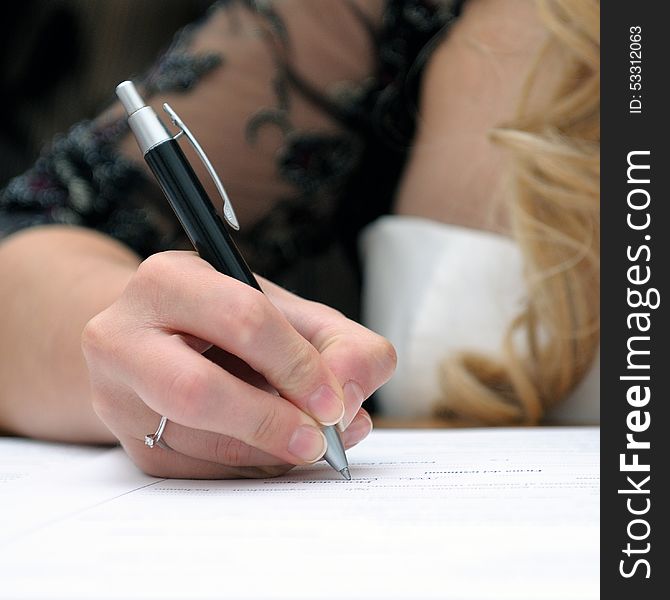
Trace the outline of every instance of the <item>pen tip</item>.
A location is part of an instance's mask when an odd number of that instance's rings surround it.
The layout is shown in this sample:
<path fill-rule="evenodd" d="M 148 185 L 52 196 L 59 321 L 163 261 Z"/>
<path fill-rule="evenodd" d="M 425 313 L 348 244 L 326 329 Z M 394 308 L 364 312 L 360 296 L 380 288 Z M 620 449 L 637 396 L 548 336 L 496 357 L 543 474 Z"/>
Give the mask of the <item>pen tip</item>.
<path fill-rule="evenodd" d="M 345 467 L 339 471 L 343 478 L 347 480 L 351 480 L 352 478 L 348 467 Z"/>

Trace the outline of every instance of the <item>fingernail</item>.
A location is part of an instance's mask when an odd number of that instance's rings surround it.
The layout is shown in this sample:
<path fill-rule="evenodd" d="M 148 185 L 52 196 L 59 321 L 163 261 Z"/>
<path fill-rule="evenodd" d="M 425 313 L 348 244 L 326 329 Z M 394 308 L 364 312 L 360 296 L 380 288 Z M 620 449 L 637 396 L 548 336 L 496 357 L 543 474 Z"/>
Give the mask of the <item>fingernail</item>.
<path fill-rule="evenodd" d="M 289 452 L 303 461 L 310 463 L 316 462 L 325 454 L 327 447 L 327 442 L 323 433 L 318 429 L 309 425 L 302 425 L 296 429 L 289 442 L 288 447 Z"/>
<path fill-rule="evenodd" d="M 342 421 L 340 431 L 343 431 L 351 423 L 361 406 L 365 398 L 363 390 L 359 384 L 352 380 L 350 380 L 344 385 L 343 390 L 345 405 L 347 411 Z"/>
<path fill-rule="evenodd" d="M 346 447 L 352 446 L 358 443 L 370 434 L 373 428 L 373 424 L 370 418 L 363 413 L 359 418 L 355 419 L 349 427 L 345 431 L 343 435 L 343 441 Z"/>
<path fill-rule="evenodd" d="M 322 385 L 310 396 L 307 402 L 308 409 L 311 415 L 320 422 L 325 425 L 333 425 L 342 419 L 344 412 L 344 405 L 341 399 L 331 387 L 327 385 Z"/>

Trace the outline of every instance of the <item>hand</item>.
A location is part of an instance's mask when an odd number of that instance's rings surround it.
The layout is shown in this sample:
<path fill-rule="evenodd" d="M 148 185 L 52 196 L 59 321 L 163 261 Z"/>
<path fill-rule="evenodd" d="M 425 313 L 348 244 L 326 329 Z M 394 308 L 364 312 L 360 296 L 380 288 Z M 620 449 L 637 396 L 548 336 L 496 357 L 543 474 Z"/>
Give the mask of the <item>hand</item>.
<path fill-rule="evenodd" d="M 312 463 L 322 458 L 327 446 L 319 425 L 344 424 L 343 442 L 348 448 L 367 436 L 373 425 L 361 402 L 390 377 L 395 367 L 395 352 L 389 342 L 328 307 L 298 297 L 262 279 L 265 294 L 216 271 L 192 252 L 165 252 L 154 255 L 142 263 L 119 299 L 87 323 L 81 341 L 89 371 L 95 411 L 140 468 L 152 475 L 167 477 L 209 478 L 277 475 L 297 464 Z M 161 439 L 168 447 L 145 447 L 144 436 L 155 431 L 162 414 L 170 419 Z"/>

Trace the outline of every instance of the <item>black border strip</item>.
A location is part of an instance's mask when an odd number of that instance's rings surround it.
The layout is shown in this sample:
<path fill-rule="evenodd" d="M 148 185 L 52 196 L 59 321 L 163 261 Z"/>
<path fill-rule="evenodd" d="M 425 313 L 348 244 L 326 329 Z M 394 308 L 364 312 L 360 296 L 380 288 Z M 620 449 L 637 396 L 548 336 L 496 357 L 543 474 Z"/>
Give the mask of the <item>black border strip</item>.
<path fill-rule="evenodd" d="M 666 208 L 670 198 L 670 96 L 670 25 L 661 15 L 664 3 L 649 1 L 631 2 L 605 1 L 601 5 L 602 143 L 601 171 L 602 265 L 601 508 L 601 598 L 667 598 L 666 580 L 670 581 L 670 567 L 667 562 L 669 495 L 667 481 L 670 431 L 669 409 L 670 337 L 666 306 L 670 301 L 669 279 L 670 263 L 670 232 L 666 232 Z M 651 290 L 656 289 L 661 302 L 657 309 L 631 306 L 639 300 L 635 290 L 654 305 L 656 296 Z M 649 472 L 621 469 L 621 454 L 629 465 L 635 461 L 649 466 Z M 639 443 L 649 442 L 650 449 L 626 448 L 628 433 Z M 628 176 L 629 159 L 637 164 L 648 164 L 650 169 L 633 169 Z M 650 219 L 648 226 L 637 231 L 626 222 L 629 214 L 632 224 L 639 227 Z M 649 198 L 648 208 L 630 209 L 629 200 L 641 207 Z M 640 27 L 640 50 L 633 40 Z M 649 281 L 641 285 L 630 281 L 645 279 L 650 274 Z M 650 352 L 631 355 L 630 348 Z M 649 380 L 622 379 L 646 375 Z M 631 368 L 629 361 L 638 366 L 646 364 L 649 368 Z M 650 317 L 630 317 L 645 312 Z M 648 332 L 639 330 L 650 324 Z"/>

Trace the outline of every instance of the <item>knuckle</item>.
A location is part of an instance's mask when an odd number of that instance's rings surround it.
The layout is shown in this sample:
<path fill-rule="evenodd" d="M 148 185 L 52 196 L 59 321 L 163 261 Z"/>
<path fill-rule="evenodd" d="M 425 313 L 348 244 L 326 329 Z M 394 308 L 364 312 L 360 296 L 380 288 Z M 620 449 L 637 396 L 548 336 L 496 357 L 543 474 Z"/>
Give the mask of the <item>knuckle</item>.
<path fill-rule="evenodd" d="M 376 354 L 381 365 L 382 371 L 387 378 L 389 378 L 395 370 L 397 366 L 397 361 L 398 359 L 396 350 L 392 343 L 385 338 L 378 336 L 377 345 L 377 350 Z"/>
<path fill-rule="evenodd" d="M 81 339 L 81 347 L 85 357 L 86 358 L 92 357 L 100 352 L 107 338 L 105 320 L 104 316 L 100 313 L 88 321 L 82 330 Z"/>
<path fill-rule="evenodd" d="M 203 369 L 181 369 L 173 375 L 167 386 L 166 399 L 170 411 L 173 415 L 173 420 L 187 426 L 198 422 L 204 400 L 207 396 L 209 381 L 207 372 Z"/>
<path fill-rule="evenodd" d="M 144 285 L 150 284 L 157 284 L 164 279 L 170 268 L 170 261 L 166 253 L 157 253 L 148 257 L 138 266 L 134 280 L 142 282 Z"/>
<path fill-rule="evenodd" d="M 245 296 L 237 301 L 237 305 L 228 312 L 229 325 L 228 330 L 235 336 L 238 347 L 243 348 L 247 348 L 259 335 L 270 318 L 270 312 L 267 303 L 261 298 L 254 298 L 250 303 Z"/>
<path fill-rule="evenodd" d="M 110 358 L 115 360 L 124 355 L 126 343 L 123 339 L 125 330 L 121 324 L 121 319 L 117 318 L 114 305 L 108 308 L 91 318 L 83 327 L 80 338 L 80 347 L 87 364 L 104 362 Z"/>
<path fill-rule="evenodd" d="M 344 313 L 337 309 L 333 307 L 320 303 L 314 302 L 313 304 L 318 310 L 322 312 L 324 317 L 325 317 L 330 321 L 349 321 L 349 319 Z"/>
<path fill-rule="evenodd" d="M 310 344 L 299 344 L 293 351 L 287 354 L 288 363 L 284 364 L 281 372 L 277 374 L 277 379 L 282 383 L 281 387 L 290 390 L 297 389 L 304 386 L 311 381 L 319 370 L 319 354 Z"/>
<path fill-rule="evenodd" d="M 350 350 L 346 355 L 341 355 L 343 362 L 341 366 L 346 372 L 350 373 L 350 377 L 358 381 L 367 392 L 366 397 L 390 379 L 394 374 L 397 364 L 397 354 L 394 346 L 389 340 L 377 334 L 373 334 L 371 338 L 368 334 L 363 338 L 359 338 L 355 344 L 348 344 Z"/>
<path fill-rule="evenodd" d="M 270 406 L 262 415 L 255 425 L 253 433 L 253 445 L 260 448 L 265 448 L 270 446 L 278 439 L 281 429 L 281 424 L 277 408 Z"/>
<path fill-rule="evenodd" d="M 212 440 L 210 452 L 214 462 L 226 465 L 235 466 L 242 465 L 245 454 L 246 445 L 238 439 L 222 435 L 214 435 Z"/>
<path fill-rule="evenodd" d="M 140 264 L 128 287 L 128 293 L 143 306 L 147 307 L 157 314 L 162 314 L 165 307 L 165 299 L 170 296 L 166 292 L 165 287 L 175 279 L 176 274 L 173 253 L 161 252 L 150 256 Z"/>

